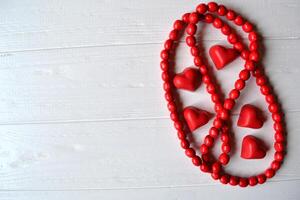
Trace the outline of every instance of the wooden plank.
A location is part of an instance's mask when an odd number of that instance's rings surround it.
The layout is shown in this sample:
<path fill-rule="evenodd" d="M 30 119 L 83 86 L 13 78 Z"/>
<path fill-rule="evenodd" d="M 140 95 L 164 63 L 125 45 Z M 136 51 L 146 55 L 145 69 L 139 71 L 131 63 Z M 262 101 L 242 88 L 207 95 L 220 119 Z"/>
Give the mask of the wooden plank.
<path fill-rule="evenodd" d="M 158 53 L 161 45 L 149 45 L 140 46 L 105 47 L 76 49 L 69 49 L 13 53 L 0 57 L 0 100 L 1 124 L 22 123 L 30 123 L 72 121 L 86 121 L 121 119 L 152 118 L 168 117 L 160 79 L 160 73 Z M 275 88 L 279 93 L 279 97 L 284 100 L 283 105 L 286 111 L 300 111 L 298 96 L 292 95 L 299 85 L 299 69 L 295 67 L 294 63 L 299 63 L 300 41 L 273 40 L 266 42 L 266 56 L 264 60 L 265 67 Z M 238 76 L 238 72 L 243 65 L 242 60 L 237 60 L 224 70 L 218 71 L 217 76 L 226 92 L 234 86 L 234 81 Z M 196 93 L 182 92 L 182 97 L 186 104 L 205 104 L 211 98 L 206 94 L 203 84 Z M 177 72 L 181 70 L 186 66 L 192 65 L 192 61 L 187 49 L 183 45 L 179 48 Z M 255 94 L 247 94 L 247 101 L 252 102 L 257 98 L 258 89 Z M 207 48 L 216 42 L 205 42 Z M 254 87 L 255 83 L 251 80 L 249 89 Z"/>
<path fill-rule="evenodd" d="M 3 4 L 0 9 L 0 17 L 1 21 L 0 32 L 0 52 L 56 48 L 65 48 L 89 46 L 99 46 L 132 44 L 161 43 L 166 36 L 171 27 L 174 20 L 181 17 L 182 14 L 194 10 L 199 1 L 193 0 L 188 2 L 177 0 L 170 0 L 153 2 L 125 1 L 121 3 L 117 0 L 107 1 L 88 0 L 83 3 L 79 0 L 75 0 L 68 2 L 56 0 L 38 1 L 20 1 L 14 0 Z M 300 34 L 300 27 L 296 25 L 300 23 L 298 15 L 299 5 L 298 0 L 290 0 L 284 1 L 278 0 L 254 1 L 240 0 L 242 1 L 223 0 L 224 4 L 240 12 L 258 26 L 259 29 L 266 38 L 272 38 L 276 39 L 280 38 L 289 39 L 299 38 Z M 207 39 L 214 40 L 224 38 L 219 35 L 211 34 L 209 31 Z"/>
<path fill-rule="evenodd" d="M 200 173 L 199 169 L 193 166 L 190 160 L 186 158 L 179 145 L 175 130 L 172 128 L 170 120 L 164 119 L 157 120 L 138 120 L 103 122 L 70 123 L 60 124 L 33 124 L 0 126 L 1 156 L 0 190 L 69 190 L 98 188 L 96 189 L 155 187 L 170 186 L 200 185 L 215 184 L 209 175 Z M 228 170 L 239 175 L 251 175 L 259 172 L 268 166 L 272 159 L 274 151 L 272 148 L 273 138 L 272 123 L 269 117 L 264 127 L 258 130 L 242 129 L 235 127 L 236 150 L 231 160 Z M 299 152 L 298 138 L 300 114 L 296 113 L 288 113 L 287 117 L 289 134 L 288 139 L 288 155 L 285 164 L 273 180 L 278 181 L 300 179 L 298 152 Z M 263 139 L 270 148 L 266 158 L 262 160 L 244 160 L 239 157 L 241 139 L 247 134 L 251 134 Z M 211 124 L 211 122 L 194 134 L 196 142 L 201 141 Z M 234 117 L 234 125 L 238 118 Z M 216 149 L 221 149 L 218 143 Z"/>
<path fill-rule="evenodd" d="M 13 200 L 30 200 L 53 199 L 66 199 L 79 200 L 83 199 L 96 200 L 100 199 L 117 200 L 121 198 L 136 200 L 134 199 L 154 199 L 163 200 L 168 199 L 172 200 L 179 199 L 190 199 L 190 200 L 203 198 L 207 199 L 216 200 L 220 199 L 220 196 L 225 199 L 229 199 L 242 198 L 246 200 L 256 199 L 258 194 L 265 197 L 267 199 L 276 199 L 297 200 L 300 194 L 298 188 L 300 183 L 299 179 L 294 181 L 276 182 L 272 182 L 263 186 L 259 186 L 259 187 L 242 189 L 237 187 L 225 187 L 222 185 L 209 185 L 203 186 L 171 187 L 148 188 L 136 189 L 137 188 L 128 189 L 97 190 L 97 189 L 73 191 L 0 191 L 0 199 Z"/>

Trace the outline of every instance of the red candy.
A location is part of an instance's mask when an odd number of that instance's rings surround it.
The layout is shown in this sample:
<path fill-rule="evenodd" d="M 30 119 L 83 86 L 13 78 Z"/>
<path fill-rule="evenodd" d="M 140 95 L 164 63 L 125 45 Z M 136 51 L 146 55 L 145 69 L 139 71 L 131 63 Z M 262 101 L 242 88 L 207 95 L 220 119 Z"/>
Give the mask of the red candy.
<path fill-rule="evenodd" d="M 264 117 L 263 119 L 262 113 L 258 108 L 252 105 L 248 104 L 247 104 L 243 106 L 240 113 L 238 121 L 238 126 L 243 127 L 258 129 L 262 127 L 264 122 Z"/>
<path fill-rule="evenodd" d="M 185 108 L 183 112 L 184 116 L 185 119 L 191 131 L 193 131 L 200 127 L 204 125 L 209 121 L 210 117 L 210 113 L 206 112 L 208 111 L 203 110 L 193 107 L 190 106 L 190 107 Z"/>
<path fill-rule="evenodd" d="M 217 69 L 219 70 L 221 69 L 234 60 L 238 55 L 236 50 L 232 49 L 228 49 L 220 45 L 214 45 L 216 46 L 212 46 L 209 51 L 209 54 Z"/>
<path fill-rule="evenodd" d="M 194 68 L 186 68 L 183 72 L 178 74 L 174 77 L 173 82 L 174 86 L 179 89 L 183 89 L 191 91 L 195 91 L 199 86 L 201 83 L 201 76 L 200 71 Z"/>
<path fill-rule="evenodd" d="M 266 153 L 265 149 L 262 142 L 257 138 L 253 136 L 249 135 L 245 137 L 244 138 L 242 144 L 241 157 L 245 159 L 260 159 L 265 157 Z"/>

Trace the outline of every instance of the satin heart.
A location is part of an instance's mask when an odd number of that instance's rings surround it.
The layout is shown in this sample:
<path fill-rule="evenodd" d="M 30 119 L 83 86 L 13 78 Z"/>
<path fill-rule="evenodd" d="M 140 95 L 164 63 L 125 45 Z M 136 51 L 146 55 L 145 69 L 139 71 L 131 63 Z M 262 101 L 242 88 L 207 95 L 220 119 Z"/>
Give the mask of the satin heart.
<path fill-rule="evenodd" d="M 204 125 L 209 121 L 210 117 L 210 113 L 204 110 L 200 109 L 191 106 L 184 108 L 183 114 L 186 121 L 190 130 L 193 131 L 200 127 Z"/>
<path fill-rule="evenodd" d="M 262 113 L 262 111 L 258 109 L 258 108 L 254 106 L 249 104 L 245 104 L 241 109 L 239 116 L 238 123 L 237 121 L 238 126 L 243 127 L 249 128 L 258 129 L 262 127 L 264 123 L 264 119 Z"/>
<path fill-rule="evenodd" d="M 260 159 L 265 157 L 266 153 L 265 148 L 262 141 L 255 137 L 250 135 L 246 136 L 245 136 L 242 143 L 241 156 L 242 158 L 247 159 Z"/>
<path fill-rule="evenodd" d="M 190 91 L 194 91 L 198 88 L 201 83 L 201 75 L 200 73 L 197 69 L 189 67 L 190 68 L 186 68 L 183 72 L 176 75 L 173 80 L 173 84 L 174 84 L 176 88 L 181 89 L 189 90 Z"/>
<path fill-rule="evenodd" d="M 235 59 L 237 58 L 238 54 L 236 50 L 232 49 L 228 49 L 220 45 L 215 45 L 211 47 L 209 51 L 209 54 L 217 69 L 219 70 L 221 69 L 231 62 Z"/>

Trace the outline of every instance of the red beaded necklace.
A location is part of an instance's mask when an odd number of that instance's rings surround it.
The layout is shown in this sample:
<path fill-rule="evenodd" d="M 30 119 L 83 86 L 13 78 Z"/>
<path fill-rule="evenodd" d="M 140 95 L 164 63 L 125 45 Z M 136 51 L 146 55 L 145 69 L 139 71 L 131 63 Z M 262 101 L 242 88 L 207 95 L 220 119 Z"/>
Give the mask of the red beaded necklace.
<path fill-rule="evenodd" d="M 177 131 L 181 146 L 185 151 L 186 156 L 190 158 L 195 166 L 200 167 L 201 172 L 211 173 L 212 178 L 224 184 L 237 185 L 241 187 L 254 186 L 258 183 L 261 184 L 265 182 L 267 178 L 272 178 L 280 167 L 283 161 L 285 153 L 285 132 L 284 128 L 283 115 L 279 104 L 259 62 L 260 56 L 258 49 L 259 46 L 258 35 L 254 30 L 253 25 L 235 12 L 225 7 L 214 2 L 209 2 L 211 3 L 198 5 L 195 12 L 184 14 L 181 20 L 176 20 L 170 33 L 169 38 L 164 44 L 164 50 L 162 50 L 160 55 L 162 60 L 160 64 L 162 71 L 163 86 L 170 113 L 171 120 L 174 122 L 174 126 Z M 246 84 L 251 75 L 254 76 L 262 94 L 263 94 L 268 105 L 268 109 L 272 116 L 274 122 L 275 138 L 274 146 L 275 150 L 274 159 L 270 165 L 263 173 L 249 177 L 239 177 L 225 172 L 224 167 L 229 163 L 232 140 L 230 136 L 230 113 Z M 200 147 L 201 156 L 197 155 L 196 150 L 191 146 L 187 136 L 194 128 L 192 123 L 183 119 L 181 110 L 178 107 L 178 103 L 176 91 L 174 84 L 174 75 L 172 71 L 172 55 L 175 50 L 174 42 L 178 41 L 184 30 L 187 32 L 186 43 L 190 48 L 190 52 L 194 59 L 194 63 L 198 68 L 202 76 L 202 80 L 206 85 L 206 90 L 209 93 L 214 104 L 216 115 L 213 124 Z M 244 69 L 239 72 L 239 78 L 235 83 L 234 88 L 229 92 L 228 97 L 223 100 L 216 83 L 208 68 L 204 63 L 200 55 L 200 50 L 196 45 L 197 41 L 195 36 L 198 22 L 204 22 L 212 25 L 219 30 L 226 36 L 228 41 L 245 61 Z M 242 27 L 243 31 L 248 34 L 249 44 L 248 48 L 243 45 L 238 36 L 229 25 L 216 15 L 223 16 L 237 25 Z M 220 134 L 222 145 L 222 152 L 217 159 L 211 153 L 211 149 L 214 145 L 214 142 Z M 199 76 L 194 76 L 196 86 L 200 84 L 195 80 L 199 80 Z M 195 90 L 189 85 L 185 85 L 188 90 Z M 222 68 L 222 63 L 218 63 L 217 69 Z M 188 114 L 185 108 L 183 115 Z M 246 139 L 250 140 L 253 138 L 249 137 Z M 191 76 L 196 75 L 191 72 Z M 207 122 L 204 119 L 203 123 Z M 264 155 L 257 155 L 263 157 Z"/>

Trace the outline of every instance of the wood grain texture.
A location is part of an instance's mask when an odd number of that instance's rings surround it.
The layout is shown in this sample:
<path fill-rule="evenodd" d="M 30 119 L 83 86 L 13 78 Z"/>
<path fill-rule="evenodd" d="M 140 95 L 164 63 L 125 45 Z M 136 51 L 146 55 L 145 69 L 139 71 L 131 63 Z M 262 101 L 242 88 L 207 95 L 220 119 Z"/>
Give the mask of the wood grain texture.
<path fill-rule="evenodd" d="M 220 2 L 239 11 L 256 24 L 264 39 L 265 54 L 263 63 L 273 85 L 279 96 L 286 114 L 288 133 L 288 155 L 285 163 L 274 179 L 262 186 L 244 189 L 221 186 L 192 165 L 180 148 L 167 111 L 160 80 L 159 55 L 163 42 L 172 26 L 172 22 L 184 13 L 193 10 L 199 1 L 167 0 L 163 1 L 109 0 L 63 1 L 11 0 L 0 2 L 0 159 L 0 199 L 10 200 L 61 199 L 65 200 L 94 199 L 195 199 L 201 198 L 220 199 L 230 199 L 238 197 L 245 199 L 299 199 L 300 171 L 299 151 L 300 133 L 299 75 L 300 31 L 299 1 L 259 0 L 225 0 Z M 268 166 L 274 150 L 269 150 L 266 159 L 259 161 L 246 161 L 239 158 L 240 142 L 245 134 L 252 134 L 270 142 L 273 138 L 271 130 L 272 123 L 269 116 L 264 127 L 258 130 L 242 129 L 235 127 L 237 146 L 228 170 L 241 175 L 253 174 Z M 264 110 L 268 110 L 252 78 L 234 111 L 233 121 L 243 103 L 254 103 Z M 223 89 L 228 92 L 244 63 L 238 59 L 217 74 L 217 78 L 222 84 Z M 196 105 L 213 111 L 212 104 L 207 104 L 210 100 L 202 85 L 195 93 L 179 92 L 185 105 Z M 211 27 L 201 27 L 204 50 L 217 43 L 228 45 L 223 36 Z M 193 64 L 187 47 L 181 42 L 177 54 L 176 71 Z M 201 142 L 209 124 L 195 133 L 197 141 Z"/>

